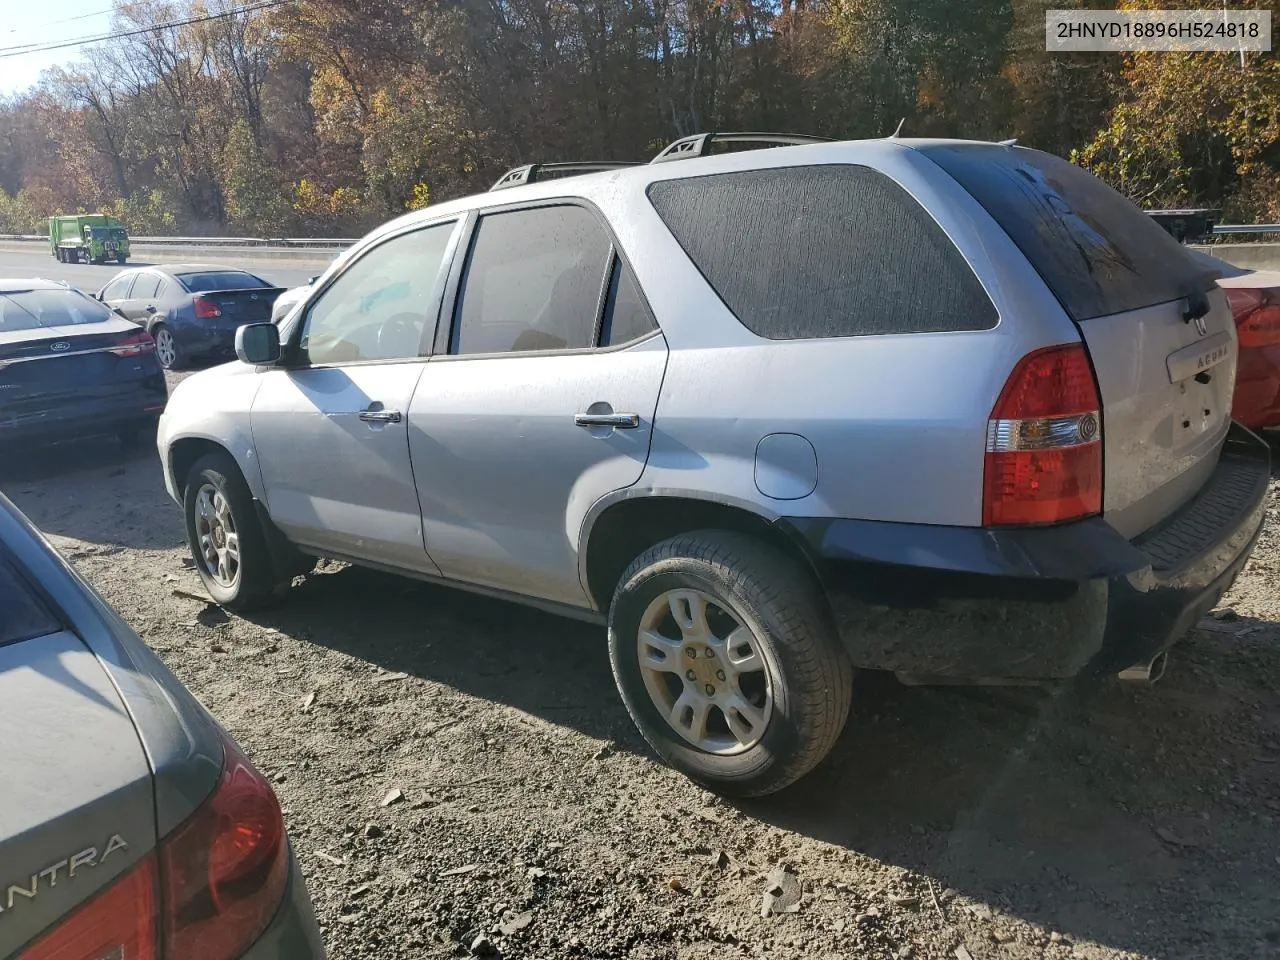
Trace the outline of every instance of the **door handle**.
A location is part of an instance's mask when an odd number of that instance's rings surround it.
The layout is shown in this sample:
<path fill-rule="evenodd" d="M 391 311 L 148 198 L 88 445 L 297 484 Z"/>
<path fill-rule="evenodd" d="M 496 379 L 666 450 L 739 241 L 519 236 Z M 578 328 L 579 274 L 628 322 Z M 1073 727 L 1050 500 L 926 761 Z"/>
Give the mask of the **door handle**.
<path fill-rule="evenodd" d="M 574 424 L 581 427 L 610 427 L 620 429 L 636 429 L 639 425 L 639 415 L 632 413 L 587 414 L 579 413 L 574 416 Z"/>
<path fill-rule="evenodd" d="M 146 313 L 156 313 L 156 306 L 149 304 L 145 308 Z"/>
<path fill-rule="evenodd" d="M 402 416 L 399 411 L 379 410 L 364 410 L 359 413 L 359 419 L 364 422 L 371 423 L 401 423 Z"/>

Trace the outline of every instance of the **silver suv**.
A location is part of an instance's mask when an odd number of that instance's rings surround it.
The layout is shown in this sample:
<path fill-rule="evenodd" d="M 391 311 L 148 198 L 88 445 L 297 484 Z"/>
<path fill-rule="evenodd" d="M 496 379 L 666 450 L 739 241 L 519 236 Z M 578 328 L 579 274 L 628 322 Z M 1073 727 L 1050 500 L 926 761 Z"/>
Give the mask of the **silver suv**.
<path fill-rule="evenodd" d="M 707 135 L 674 143 L 654 162 L 564 178 L 538 166 L 512 171 L 490 192 L 418 211 L 376 229 L 319 280 L 283 324 L 241 327 L 237 363 L 187 378 L 174 392 L 158 433 L 168 490 L 184 508 L 195 565 L 214 599 L 235 610 L 267 601 L 317 557 L 336 558 L 524 602 L 605 624 L 614 677 L 639 730 L 666 761 L 713 790 L 751 796 L 778 790 L 821 762 L 846 723 L 854 669 L 884 669 L 918 680 L 1055 680 L 1150 667 L 1233 582 L 1261 527 L 1269 468 L 1265 444 L 1229 420 L 1237 346 L 1225 296 L 1175 241 L 1125 199 L 1065 160 L 1012 145 L 946 141 L 805 142 L 718 153 Z"/>

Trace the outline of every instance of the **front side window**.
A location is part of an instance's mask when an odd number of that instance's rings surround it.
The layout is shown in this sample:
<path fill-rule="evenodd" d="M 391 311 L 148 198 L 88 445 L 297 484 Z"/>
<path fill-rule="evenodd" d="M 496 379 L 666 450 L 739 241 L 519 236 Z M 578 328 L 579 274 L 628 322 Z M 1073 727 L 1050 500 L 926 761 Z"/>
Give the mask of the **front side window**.
<path fill-rule="evenodd" d="M 458 299 L 453 354 L 482 354 L 589 348 L 594 346 L 603 288 L 611 262 L 612 242 L 597 218 L 585 208 L 565 205 L 490 214 L 479 219 Z"/>
<path fill-rule="evenodd" d="M 307 312 L 299 343 L 300 354 L 312 365 L 412 358 L 419 355 L 424 331 L 435 318 L 436 288 L 455 223 L 432 226 L 393 238 L 374 248 L 352 264 L 320 295 Z"/>
<path fill-rule="evenodd" d="M 104 287 L 101 295 L 103 300 L 114 301 L 126 299 L 130 291 L 130 286 L 134 281 L 136 274 L 128 273 L 115 278 Z"/>

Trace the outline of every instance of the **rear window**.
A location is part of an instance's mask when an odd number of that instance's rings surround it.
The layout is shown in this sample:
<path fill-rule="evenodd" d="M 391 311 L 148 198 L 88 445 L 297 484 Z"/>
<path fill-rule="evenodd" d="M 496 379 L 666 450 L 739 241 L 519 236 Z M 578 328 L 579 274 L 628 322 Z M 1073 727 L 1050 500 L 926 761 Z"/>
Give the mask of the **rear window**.
<path fill-rule="evenodd" d="M 251 288 L 264 288 L 272 286 L 259 277 L 240 271 L 212 271 L 208 272 L 175 274 L 189 293 L 202 293 Z"/>
<path fill-rule="evenodd" d="M 917 148 L 944 169 L 988 211 L 1024 254 L 1072 318 L 1078 322 L 1183 298 L 1206 272 L 1188 256 L 1185 249 L 1133 203 L 1085 171 L 1059 157 L 1025 148 L 978 145 L 937 145 Z"/>
<path fill-rule="evenodd" d="M 100 303 L 75 290 L 28 290 L 0 294 L 0 333 L 57 326 L 99 323 L 112 317 L 111 311 Z"/>
<path fill-rule="evenodd" d="M 776 340 L 978 330 L 993 328 L 998 318 L 993 304 L 956 247 L 916 200 L 892 179 L 870 168 L 853 165 L 820 165 L 766 169 L 656 182 L 647 189 L 651 203 L 690 258 L 738 320 L 756 335 Z"/>
<path fill-rule="evenodd" d="M 62 628 L 30 587 L 9 563 L 0 551 L 0 646 L 56 632 Z"/>

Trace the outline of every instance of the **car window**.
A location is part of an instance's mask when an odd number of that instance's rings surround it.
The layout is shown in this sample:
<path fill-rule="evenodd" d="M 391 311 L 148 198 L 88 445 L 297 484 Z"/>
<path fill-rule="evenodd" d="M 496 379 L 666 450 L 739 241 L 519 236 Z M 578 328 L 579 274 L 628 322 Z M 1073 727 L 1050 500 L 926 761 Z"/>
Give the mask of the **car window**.
<path fill-rule="evenodd" d="M 112 312 L 101 303 L 76 290 L 29 290 L 0 294 L 0 332 L 6 332 L 58 326 L 100 323 L 113 317 Z"/>
<path fill-rule="evenodd" d="M 7 644 L 53 633 L 62 628 L 26 582 L 0 552 L 0 645 Z"/>
<path fill-rule="evenodd" d="M 600 346 L 620 344 L 636 339 L 658 328 L 641 294 L 639 286 L 629 266 L 619 256 L 614 262 L 605 314 L 602 324 L 600 339 Z"/>
<path fill-rule="evenodd" d="M 138 274 L 132 273 L 125 273 L 110 281 L 103 289 L 101 297 L 105 300 L 120 300 L 128 298 L 131 285 Z"/>
<path fill-rule="evenodd" d="M 888 176 L 865 166 L 835 164 L 764 169 L 655 182 L 648 189 L 650 200 L 667 227 L 725 304 L 746 328 L 759 336 L 777 340 L 976 330 L 993 328 L 999 320 L 995 307 L 961 253 L 918 201 Z"/>
<path fill-rule="evenodd" d="M 424 329 L 434 321 L 435 292 L 441 269 L 455 225 L 451 222 L 400 235 L 375 247 L 354 262 L 327 287 L 307 311 L 298 348 L 307 362 L 314 364 L 400 359 L 418 356 Z"/>
<path fill-rule="evenodd" d="M 253 288 L 266 288 L 272 285 L 258 277 L 243 271 L 210 271 L 174 274 L 189 293 L 202 293 Z M 135 290 L 134 298 L 139 297 Z"/>
<path fill-rule="evenodd" d="M 454 354 L 502 353 L 592 347 L 595 342 L 601 295 L 612 248 L 608 234 L 593 213 L 581 207 L 565 205 L 491 214 L 480 217 L 457 303 Z"/>
<path fill-rule="evenodd" d="M 130 295 L 130 299 L 154 299 L 162 281 L 158 275 L 152 274 L 139 274 Z"/>

